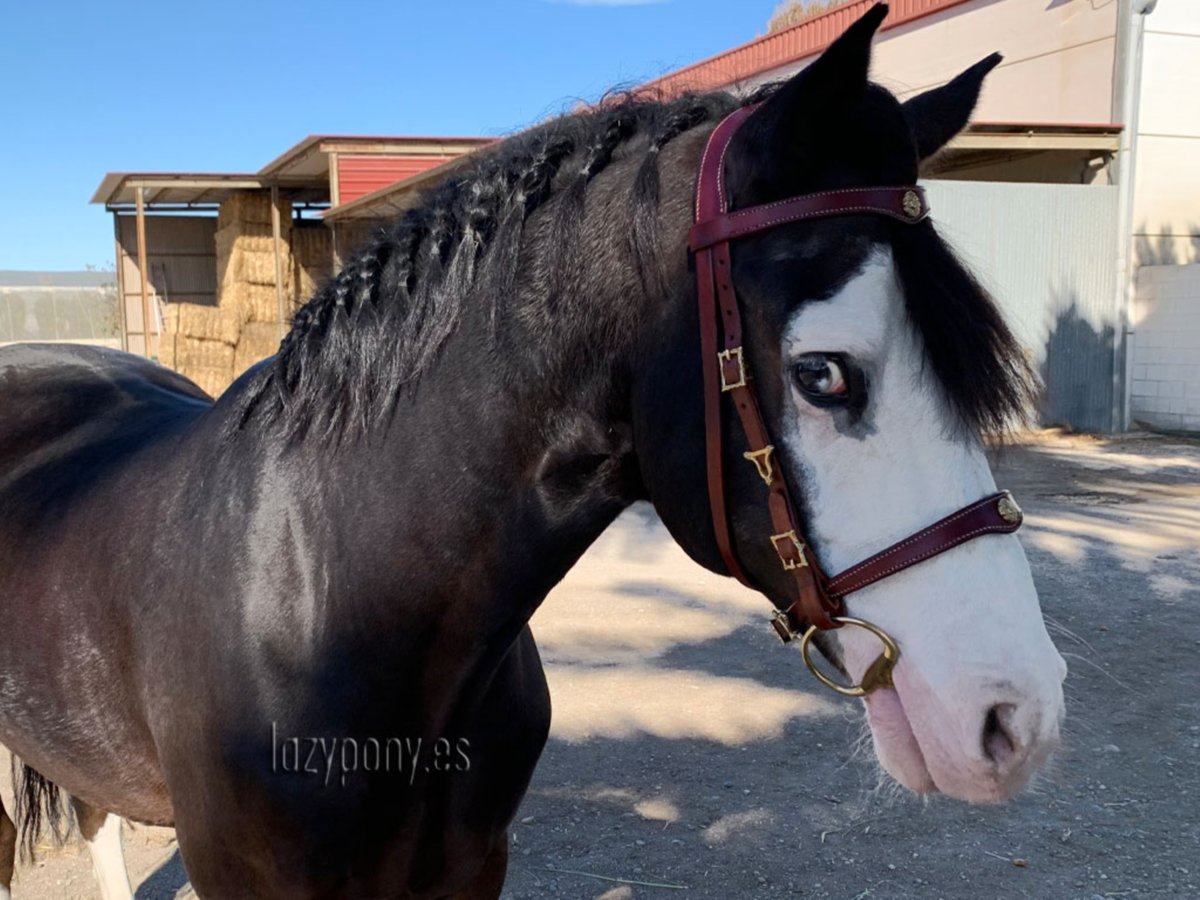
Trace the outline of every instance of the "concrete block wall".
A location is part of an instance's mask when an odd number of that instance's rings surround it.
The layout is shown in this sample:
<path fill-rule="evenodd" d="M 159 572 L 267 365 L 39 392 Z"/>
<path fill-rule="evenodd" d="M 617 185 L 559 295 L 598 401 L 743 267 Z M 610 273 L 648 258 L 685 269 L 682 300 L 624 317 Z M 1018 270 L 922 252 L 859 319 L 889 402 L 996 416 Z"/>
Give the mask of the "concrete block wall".
<path fill-rule="evenodd" d="M 1134 422 L 1154 428 L 1176 431 L 1200 432 L 1200 265 L 1142 266 L 1138 271 L 1136 292 L 1132 315 L 1134 330 L 1131 381 L 1131 415 Z"/>

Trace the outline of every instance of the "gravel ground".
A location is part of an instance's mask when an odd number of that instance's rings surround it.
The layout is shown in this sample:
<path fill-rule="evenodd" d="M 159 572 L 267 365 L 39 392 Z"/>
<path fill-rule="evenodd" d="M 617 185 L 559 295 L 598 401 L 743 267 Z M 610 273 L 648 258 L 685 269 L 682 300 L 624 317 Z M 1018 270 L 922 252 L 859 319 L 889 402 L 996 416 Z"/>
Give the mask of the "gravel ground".
<path fill-rule="evenodd" d="M 692 565 L 673 544 L 648 508 L 632 509 L 605 535 L 540 610 L 533 622 L 555 697 L 553 734 L 512 834 L 512 856 L 505 898 L 825 898 L 1200 897 L 1200 488 L 1200 444 L 1160 438 L 1097 439 L 1047 434 L 1001 454 L 996 480 L 1014 490 L 1028 516 L 1023 536 L 1055 639 L 1071 666 L 1065 746 L 1046 774 L 1011 805 L 986 809 L 904 795 L 878 775 L 856 703 L 821 690 L 766 625 L 765 601 Z M 192 896 L 169 829 L 126 828 L 127 854 L 139 900 Z M 97 897 L 86 853 L 71 845 L 18 872 L 14 900 Z"/>

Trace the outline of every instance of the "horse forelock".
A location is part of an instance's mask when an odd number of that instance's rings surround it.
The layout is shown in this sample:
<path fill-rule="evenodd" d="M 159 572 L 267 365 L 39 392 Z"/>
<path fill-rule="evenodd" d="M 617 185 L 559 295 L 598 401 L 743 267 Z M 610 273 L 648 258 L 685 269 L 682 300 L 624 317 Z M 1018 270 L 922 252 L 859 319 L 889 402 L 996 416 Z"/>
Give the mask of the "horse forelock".
<path fill-rule="evenodd" d="M 941 388 L 957 424 L 969 432 L 1004 439 L 1029 422 L 1036 396 L 1037 378 L 1028 359 L 991 296 L 961 262 L 930 221 L 917 226 L 895 225 L 890 228 L 893 258 L 909 318 L 921 340 L 927 363 Z"/>

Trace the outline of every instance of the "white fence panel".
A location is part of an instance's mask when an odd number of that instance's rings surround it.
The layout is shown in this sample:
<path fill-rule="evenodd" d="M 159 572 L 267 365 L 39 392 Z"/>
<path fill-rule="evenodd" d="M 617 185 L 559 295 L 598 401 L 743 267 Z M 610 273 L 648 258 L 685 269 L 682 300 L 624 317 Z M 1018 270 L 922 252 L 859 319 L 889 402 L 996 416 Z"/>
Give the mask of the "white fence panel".
<path fill-rule="evenodd" d="M 1088 431 L 1111 432 L 1123 399 L 1124 337 L 1116 290 L 1117 189 L 1111 186 L 1001 183 L 933 180 L 926 183 L 935 225 L 997 301 L 1045 384 L 1040 413 L 1043 424 L 1061 424 Z"/>

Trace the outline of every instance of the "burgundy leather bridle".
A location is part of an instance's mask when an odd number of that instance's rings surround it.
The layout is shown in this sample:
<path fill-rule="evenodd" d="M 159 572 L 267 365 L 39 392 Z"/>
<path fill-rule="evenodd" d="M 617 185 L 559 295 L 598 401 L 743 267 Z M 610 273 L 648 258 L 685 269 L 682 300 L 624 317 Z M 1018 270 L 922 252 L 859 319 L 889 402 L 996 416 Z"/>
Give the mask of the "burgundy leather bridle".
<path fill-rule="evenodd" d="M 858 696 L 890 683 L 890 674 L 900 653 L 896 642 L 876 625 L 846 616 L 845 597 L 852 593 L 982 535 L 1014 532 L 1022 525 L 1022 512 L 1006 491 L 976 501 L 830 578 L 822 569 L 803 535 L 786 480 L 759 408 L 752 370 L 746 356 L 738 299 L 732 282 L 731 242 L 790 222 L 845 215 L 883 215 L 910 225 L 922 221 L 929 213 L 923 190 L 915 185 L 842 189 L 809 194 L 729 212 L 724 178 L 725 156 L 737 128 L 755 111 L 753 106 L 745 106 L 728 115 L 711 134 L 700 164 L 695 195 L 695 221 L 688 238 L 696 269 L 703 368 L 708 489 L 715 538 L 728 571 L 746 586 L 754 588 L 734 552 L 726 506 L 723 466 L 722 395 L 731 397 L 749 449 L 741 454 L 763 480 L 773 532 L 768 537 L 783 568 L 792 575 L 795 592 L 791 604 L 776 612 L 771 624 L 785 643 L 801 634 L 805 661 L 821 681 L 841 692 Z M 816 668 L 809 654 L 809 642 L 816 631 L 838 628 L 847 623 L 867 628 L 883 641 L 884 652 L 858 685 L 838 685 Z"/>

